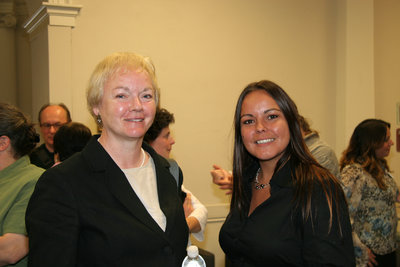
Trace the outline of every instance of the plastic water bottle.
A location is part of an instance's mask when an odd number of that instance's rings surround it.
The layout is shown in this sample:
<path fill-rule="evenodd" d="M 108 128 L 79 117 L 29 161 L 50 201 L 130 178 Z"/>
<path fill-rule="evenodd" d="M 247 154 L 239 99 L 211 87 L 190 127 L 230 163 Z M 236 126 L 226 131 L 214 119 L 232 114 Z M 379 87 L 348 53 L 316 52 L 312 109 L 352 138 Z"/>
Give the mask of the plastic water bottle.
<path fill-rule="evenodd" d="M 187 255 L 183 261 L 182 266 L 183 267 L 206 267 L 205 261 L 204 260 L 199 254 L 198 247 L 193 245 L 187 248 Z"/>

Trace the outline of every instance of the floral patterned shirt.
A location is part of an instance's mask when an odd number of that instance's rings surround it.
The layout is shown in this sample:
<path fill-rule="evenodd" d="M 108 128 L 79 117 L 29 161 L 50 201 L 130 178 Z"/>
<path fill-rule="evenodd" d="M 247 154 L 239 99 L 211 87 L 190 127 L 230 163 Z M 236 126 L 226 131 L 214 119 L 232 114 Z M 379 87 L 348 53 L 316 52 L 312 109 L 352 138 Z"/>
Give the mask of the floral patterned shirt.
<path fill-rule="evenodd" d="M 351 164 L 344 167 L 341 173 L 341 179 L 343 184 L 343 188 L 348 202 L 350 216 L 353 229 L 353 240 L 357 266 L 367 266 L 368 260 L 368 256 L 367 247 L 375 254 L 382 255 L 390 253 L 396 250 L 397 246 L 396 242 L 397 218 L 395 203 L 399 192 L 396 184 L 390 173 L 386 172 L 384 178 L 384 182 L 387 186 L 386 190 L 380 189 L 375 179 L 358 164 Z"/>

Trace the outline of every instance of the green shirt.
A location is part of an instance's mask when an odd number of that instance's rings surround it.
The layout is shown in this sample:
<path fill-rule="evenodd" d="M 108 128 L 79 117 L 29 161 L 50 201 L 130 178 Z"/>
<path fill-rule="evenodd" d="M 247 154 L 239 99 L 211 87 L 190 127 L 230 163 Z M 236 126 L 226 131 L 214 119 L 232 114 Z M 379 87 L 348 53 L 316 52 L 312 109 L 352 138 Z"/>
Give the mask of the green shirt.
<path fill-rule="evenodd" d="M 27 235 L 25 224 L 25 212 L 31 195 L 38 179 L 44 171 L 43 169 L 31 164 L 28 156 L 24 156 L 13 163 L 4 169 L 0 171 L 0 237 L 7 233 L 13 233 Z M 26 257 L 13 266 L 27 266 L 27 262 Z"/>

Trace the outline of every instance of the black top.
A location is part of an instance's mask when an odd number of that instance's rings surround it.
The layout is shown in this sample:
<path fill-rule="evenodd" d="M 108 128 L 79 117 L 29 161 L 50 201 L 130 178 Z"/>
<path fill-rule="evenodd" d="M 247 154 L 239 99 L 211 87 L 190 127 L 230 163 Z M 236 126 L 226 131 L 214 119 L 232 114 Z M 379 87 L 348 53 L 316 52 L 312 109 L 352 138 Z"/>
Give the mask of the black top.
<path fill-rule="evenodd" d="M 290 160 L 278 173 L 274 174 L 270 182 L 271 186 L 271 197 L 256 208 L 251 215 L 241 218 L 237 210 L 231 211 L 221 229 L 219 237 L 220 244 L 233 266 L 355 266 L 351 226 L 346 202 L 342 194 L 338 200 L 339 206 L 333 205 L 333 210 L 339 209 L 340 219 L 333 212 L 332 228 L 328 234 L 330 216 L 325 195 L 320 185 L 315 185 L 312 196 L 313 214 L 314 219 L 303 222 L 300 212 L 294 211 L 293 199 L 294 189 L 292 179 L 293 172 Z M 247 190 L 251 190 L 252 182 L 256 174 L 257 166 L 253 168 L 244 177 L 249 177 Z M 338 226 L 338 220 L 340 220 L 342 235 Z"/>
<path fill-rule="evenodd" d="M 29 238 L 29 248 L 28 265 L 32 267 L 93 266 L 115 267 L 128 266 L 160 266 L 173 267 L 180 266 L 186 254 L 186 248 L 188 240 L 188 229 L 185 218 L 180 193 L 181 184 L 177 185 L 174 178 L 169 171 L 169 163 L 144 142 L 143 149 L 149 153 L 153 160 L 156 173 L 157 190 L 160 207 L 167 219 L 166 228 L 164 232 L 147 211 L 122 171 L 100 144 L 97 140 L 100 136 L 94 136 L 82 151 L 75 154 L 60 164 L 45 171 L 38 181 L 27 208 L 26 217 L 26 225 Z"/>
<path fill-rule="evenodd" d="M 37 166 L 42 168 L 47 169 L 51 168 L 54 164 L 54 153 L 50 152 L 46 147 L 44 143 L 43 144 L 36 148 L 30 155 L 30 159 L 31 163 Z"/>

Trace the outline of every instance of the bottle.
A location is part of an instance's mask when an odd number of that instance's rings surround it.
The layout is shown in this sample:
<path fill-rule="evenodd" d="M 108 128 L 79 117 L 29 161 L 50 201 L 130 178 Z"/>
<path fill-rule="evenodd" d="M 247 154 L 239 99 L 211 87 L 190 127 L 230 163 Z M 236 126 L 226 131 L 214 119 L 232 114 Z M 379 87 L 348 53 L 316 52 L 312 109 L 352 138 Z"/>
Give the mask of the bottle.
<path fill-rule="evenodd" d="M 182 266 L 183 267 L 206 267 L 205 261 L 204 260 L 199 254 L 198 247 L 193 245 L 192 245 L 187 248 L 187 255 L 183 261 Z"/>

